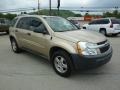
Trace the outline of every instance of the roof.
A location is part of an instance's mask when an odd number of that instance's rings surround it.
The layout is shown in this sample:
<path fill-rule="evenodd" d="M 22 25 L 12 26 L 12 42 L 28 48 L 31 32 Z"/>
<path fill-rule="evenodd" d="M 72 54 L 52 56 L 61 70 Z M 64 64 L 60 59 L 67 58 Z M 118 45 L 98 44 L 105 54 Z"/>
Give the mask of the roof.
<path fill-rule="evenodd" d="M 56 16 L 52 16 L 40 15 L 32 15 L 25 14 L 17 16 L 18 18 L 23 17 L 32 17 L 30 16 L 35 17 L 58 17 Z"/>

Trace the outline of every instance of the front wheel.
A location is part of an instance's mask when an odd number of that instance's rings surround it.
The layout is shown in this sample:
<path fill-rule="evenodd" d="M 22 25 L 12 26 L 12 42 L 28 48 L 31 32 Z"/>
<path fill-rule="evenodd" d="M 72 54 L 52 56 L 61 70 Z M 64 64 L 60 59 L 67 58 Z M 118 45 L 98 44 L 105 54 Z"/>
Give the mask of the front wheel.
<path fill-rule="evenodd" d="M 112 36 L 117 36 L 119 34 L 112 34 Z"/>
<path fill-rule="evenodd" d="M 15 53 L 19 53 L 21 51 L 20 48 L 19 48 L 17 43 L 15 39 L 11 39 L 11 43 L 12 49 Z"/>
<path fill-rule="evenodd" d="M 52 64 L 54 69 L 56 73 L 63 77 L 69 77 L 71 74 L 71 70 L 72 72 L 71 67 L 71 60 L 68 54 L 69 53 L 67 53 L 64 51 L 58 51 L 54 53 L 52 57 Z"/>

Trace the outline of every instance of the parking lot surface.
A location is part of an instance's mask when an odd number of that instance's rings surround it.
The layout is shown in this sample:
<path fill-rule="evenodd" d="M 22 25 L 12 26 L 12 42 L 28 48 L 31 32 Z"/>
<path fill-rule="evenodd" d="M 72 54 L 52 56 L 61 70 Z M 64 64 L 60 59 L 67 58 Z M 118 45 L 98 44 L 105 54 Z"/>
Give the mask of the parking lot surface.
<path fill-rule="evenodd" d="M 77 72 L 73 74 L 72 75 L 72 76 L 68 78 L 64 78 L 57 75 L 53 70 L 51 66 L 48 61 L 40 57 L 27 52 L 23 52 L 19 54 L 15 54 L 11 49 L 11 48 L 8 35 L 0 34 L 0 90 L 120 90 L 120 36 L 116 37 L 110 37 L 108 38 L 111 43 L 113 47 L 114 53 L 111 62 L 110 62 L 104 66 L 101 67 L 93 70 L 90 70 L 82 72 Z"/>

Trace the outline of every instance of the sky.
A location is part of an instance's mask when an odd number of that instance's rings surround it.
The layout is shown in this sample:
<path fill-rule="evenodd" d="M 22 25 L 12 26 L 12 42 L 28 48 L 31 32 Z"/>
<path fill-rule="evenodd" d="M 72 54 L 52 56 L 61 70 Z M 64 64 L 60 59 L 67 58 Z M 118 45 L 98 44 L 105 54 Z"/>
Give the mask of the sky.
<path fill-rule="evenodd" d="M 120 6 L 120 0 L 101 0 L 103 1 L 99 0 L 61 0 L 61 7 L 111 7 Z M 22 8 L 37 7 L 37 1 L 39 0 L 0 0 L 0 10 L 13 9 Z M 48 7 L 49 5 L 49 0 L 40 0 L 40 3 L 41 7 Z M 51 0 L 52 2 L 52 7 L 57 7 L 57 0 Z"/>

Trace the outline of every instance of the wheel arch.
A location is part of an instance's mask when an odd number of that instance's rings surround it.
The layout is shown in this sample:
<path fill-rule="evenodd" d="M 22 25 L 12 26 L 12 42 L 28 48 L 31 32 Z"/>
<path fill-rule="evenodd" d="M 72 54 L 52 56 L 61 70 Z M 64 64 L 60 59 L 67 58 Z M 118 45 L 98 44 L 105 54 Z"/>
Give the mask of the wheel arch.
<path fill-rule="evenodd" d="M 52 62 L 52 57 L 53 53 L 59 50 L 65 51 L 69 56 L 71 60 L 71 66 L 73 70 L 74 68 L 74 64 L 73 60 L 71 56 L 71 53 L 65 49 L 57 46 L 55 46 L 51 48 L 49 52 L 50 62 Z"/>
<path fill-rule="evenodd" d="M 100 28 L 99 33 L 101 30 L 105 30 L 106 32 L 106 28 Z"/>
<path fill-rule="evenodd" d="M 55 47 L 51 47 L 49 53 L 50 59 L 52 57 L 53 53 L 59 50 L 62 50 L 66 52 L 66 54 L 67 52 L 69 56 L 71 54 L 65 49 L 58 46 L 53 46 Z"/>
<path fill-rule="evenodd" d="M 11 42 L 12 39 L 15 39 L 14 36 L 10 35 L 9 37 Z"/>

